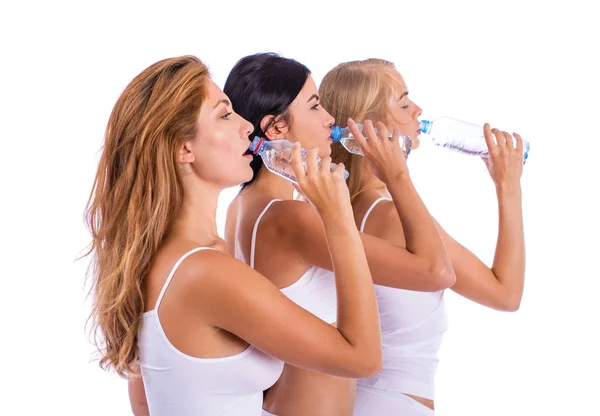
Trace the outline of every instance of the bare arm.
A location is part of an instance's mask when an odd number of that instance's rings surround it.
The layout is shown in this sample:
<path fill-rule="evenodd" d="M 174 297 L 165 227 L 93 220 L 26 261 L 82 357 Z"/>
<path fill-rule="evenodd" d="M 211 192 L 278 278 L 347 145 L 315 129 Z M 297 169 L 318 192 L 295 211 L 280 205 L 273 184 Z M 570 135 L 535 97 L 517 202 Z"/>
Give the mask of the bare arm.
<path fill-rule="evenodd" d="M 186 267 L 192 267 L 199 275 L 194 279 L 187 301 L 192 309 L 197 310 L 208 324 L 231 332 L 263 351 L 295 366 L 343 377 L 367 377 L 379 371 L 382 358 L 378 311 L 371 277 L 358 232 L 355 226 L 347 188 L 342 175 L 343 166 L 339 166 L 333 174 L 329 173 L 330 158 L 323 158 L 320 170 L 317 166 L 315 151 L 310 151 L 307 158 L 308 174 L 304 174 L 299 157 L 299 147 L 294 148 L 294 170 L 301 188 L 320 215 L 335 273 L 338 301 L 337 328 L 326 323 L 297 305 L 280 292 L 270 281 L 246 265 L 219 252 L 195 253 Z"/>
<path fill-rule="evenodd" d="M 128 380 L 128 390 L 130 403 L 132 411 L 135 416 L 148 416 L 150 415 L 147 401 L 145 393 L 143 379 L 140 377 L 139 377 Z"/>
<path fill-rule="evenodd" d="M 406 235 L 406 247 L 394 243 L 393 241 L 362 233 L 361 237 L 375 284 L 420 291 L 438 291 L 454 285 L 455 278 L 450 260 L 434 222 L 417 193 L 408 174 L 404 158 L 400 151 L 397 132 L 392 141 L 387 139 L 387 131 L 382 124 L 379 131 L 386 139 L 378 139 L 371 126 L 368 145 L 362 138 L 365 153 L 377 163 L 378 175 L 387 183 L 394 200 L 394 211 L 391 216 L 395 218 L 400 217 L 407 226 Z M 324 231 L 315 213 L 307 205 L 297 201 L 284 201 L 271 208 L 272 214 L 262 221 L 272 224 L 266 232 L 271 234 L 270 238 L 288 250 L 300 253 L 307 263 L 329 270 L 333 269 L 328 250 Z M 360 136 L 358 129 L 354 134 Z"/>
<path fill-rule="evenodd" d="M 371 120 L 366 120 L 364 127 L 369 138 L 367 142 L 353 121 L 349 121 L 349 126 L 360 145 L 376 176 L 385 183 L 393 201 L 398 216 L 402 225 L 406 242 L 406 250 L 418 257 L 427 271 L 427 275 L 443 283 L 441 289 L 452 286 L 455 278 L 449 256 L 435 225 L 434 221 L 417 192 L 410 178 L 404 154 L 400 150 L 399 141 L 399 131 L 395 128 L 391 141 L 384 123 L 378 123 L 376 134 Z M 381 279 L 376 278 L 376 282 L 380 282 L 389 286 L 390 279 Z"/>
<path fill-rule="evenodd" d="M 495 130 L 497 145 L 492 139 L 487 124 L 485 133 L 490 149 L 490 158 L 488 162 L 488 168 L 496 186 L 499 209 L 499 228 L 495 255 L 492 267 L 489 268 L 471 252 L 457 242 L 439 227 L 453 262 L 457 280 L 453 288 L 456 292 L 480 304 L 503 311 L 515 311 L 519 308 L 524 288 L 525 260 L 525 252 L 522 205 L 520 179 L 522 171 L 523 152 L 521 137 L 515 133 L 516 146 L 512 146 L 512 139 L 509 134 Z"/>

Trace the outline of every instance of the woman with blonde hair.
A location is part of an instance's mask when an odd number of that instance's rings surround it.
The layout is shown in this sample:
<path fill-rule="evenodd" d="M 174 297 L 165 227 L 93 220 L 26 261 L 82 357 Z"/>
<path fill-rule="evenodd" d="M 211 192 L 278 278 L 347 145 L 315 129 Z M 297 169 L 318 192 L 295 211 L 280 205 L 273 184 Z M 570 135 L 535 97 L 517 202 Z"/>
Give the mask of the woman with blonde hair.
<path fill-rule="evenodd" d="M 111 114 L 106 131 L 102 154 L 88 207 L 88 219 L 92 235 L 93 320 L 101 354 L 100 366 L 125 377 L 136 377 L 140 367 L 149 409 L 136 410 L 137 415 L 149 410 L 152 415 L 236 415 L 261 415 L 263 392 L 280 377 L 284 361 L 305 369 L 345 377 L 363 377 L 376 374 L 381 362 L 381 345 L 376 302 L 368 265 L 354 222 L 342 165 L 330 172 L 330 158 L 324 158 L 319 169 L 314 149 L 307 155 L 307 173 L 302 166 L 299 145 L 293 151 L 293 166 L 300 188 L 324 225 L 338 295 L 337 328 L 326 324 L 288 299 L 267 278 L 226 253 L 225 244 L 217 234 L 216 217 L 217 202 L 220 190 L 251 180 L 252 171 L 247 153 L 252 125 L 233 111 L 228 97 L 212 82 L 206 66 L 192 55 L 158 61 L 136 76 L 121 94 Z M 142 385 L 139 377 L 133 382 Z"/>
<path fill-rule="evenodd" d="M 384 356 L 383 368 L 377 375 L 357 381 L 357 394 L 354 412 L 356 416 L 397 415 L 434 415 L 434 378 L 437 366 L 437 352 L 447 325 L 442 291 L 430 293 L 399 289 L 373 275 L 380 313 Z M 499 227 L 495 258 L 491 268 L 451 237 L 436 223 L 452 262 L 457 282 L 451 287 L 455 292 L 485 306 L 504 311 L 516 311 L 519 307 L 523 291 L 525 262 L 520 179 L 523 165 L 523 149 L 521 137 L 514 133 L 515 145 L 510 134 L 492 129 L 486 123 L 484 132 L 490 156 L 486 163 L 496 187 L 499 210 Z M 359 122 L 369 119 L 378 121 L 388 128 L 396 126 L 413 140 L 412 150 L 418 149 L 419 119 L 422 110 L 409 98 L 406 84 L 392 63 L 381 59 L 369 59 L 340 64 L 326 74 L 319 88 L 321 103 L 344 127 L 344 122 L 350 118 Z M 333 162 L 343 163 L 350 174 L 348 181 L 356 223 L 360 231 L 403 246 L 406 240 L 406 224 L 397 215 L 387 186 L 373 174 L 368 162 L 368 149 L 364 149 L 367 158 L 348 153 L 339 142 L 332 145 Z M 368 132 L 373 125 L 367 120 L 365 127 Z"/>

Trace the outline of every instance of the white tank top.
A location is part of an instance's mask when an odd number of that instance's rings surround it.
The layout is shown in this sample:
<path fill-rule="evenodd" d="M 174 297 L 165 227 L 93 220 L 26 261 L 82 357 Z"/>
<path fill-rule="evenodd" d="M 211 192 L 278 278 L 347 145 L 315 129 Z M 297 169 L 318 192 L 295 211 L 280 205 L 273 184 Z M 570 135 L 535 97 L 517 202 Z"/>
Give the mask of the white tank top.
<path fill-rule="evenodd" d="M 294 283 L 279 290 L 291 300 L 306 310 L 328 323 L 335 323 L 337 319 L 337 300 L 335 280 L 334 272 L 313 266 L 308 268 L 304 274 Z M 256 220 L 253 230 L 251 243 L 250 266 L 254 269 L 254 264 L 256 237 L 259 224 L 264 215 L 273 203 L 280 200 L 276 199 L 269 202 Z"/>
<path fill-rule="evenodd" d="M 193 415 L 220 416 L 260 416 L 262 412 L 263 391 L 273 385 L 280 376 L 283 368 L 283 362 L 267 355 L 251 346 L 239 354 L 221 358 L 198 358 L 187 355 L 176 348 L 168 339 L 161 325 L 158 313 L 161 301 L 177 269 L 184 259 L 195 252 L 209 248 L 199 247 L 183 255 L 174 266 L 161 291 L 154 309 L 144 313 L 138 335 L 139 358 L 150 414 L 154 416 L 189 416 Z"/>
<path fill-rule="evenodd" d="M 413 395 L 434 400 L 434 380 L 438 363 L 437 353 L 441 343 L 443 334 L 448 327 L 442 291 L 436 292 L 420 292 L 375 285 L 382 335 L 383 359 L 382 370 L 373 377 L 358 380 L 357 384 L 363 388 L 370 388 Z M 363 231 L 367 219 L 372 210 L 380 202 L 389 198 L 380 198 L 373 203 L 366 213 L 359 229 Z"/>

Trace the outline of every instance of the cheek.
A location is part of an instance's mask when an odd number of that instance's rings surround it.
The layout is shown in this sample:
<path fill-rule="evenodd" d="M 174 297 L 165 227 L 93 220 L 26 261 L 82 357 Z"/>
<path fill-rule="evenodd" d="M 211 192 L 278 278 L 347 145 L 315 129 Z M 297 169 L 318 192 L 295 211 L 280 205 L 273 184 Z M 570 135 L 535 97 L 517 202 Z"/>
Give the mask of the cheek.
<path fill-rule="evenodd" d="M 419 122 L 409 114 L 407 110 L 401 108 L 391 112 L 390 116 L 391 122 L 390 124 L 397 126 L 400 132 L 414 138 L 415 132 L 419 125 Z"/>
<path fill-rule="evenodd" d="M 235 151 L 229 148 L 217 148 L 211 151 L 207 151 L 199 158 L 197 158 L 196 171 L 199 177 L 204 180 L 227 187 L 235 186 L 248 181 L 252 178 L 253 173 L 250 167 L 250 160 L 243 157 Z"/>

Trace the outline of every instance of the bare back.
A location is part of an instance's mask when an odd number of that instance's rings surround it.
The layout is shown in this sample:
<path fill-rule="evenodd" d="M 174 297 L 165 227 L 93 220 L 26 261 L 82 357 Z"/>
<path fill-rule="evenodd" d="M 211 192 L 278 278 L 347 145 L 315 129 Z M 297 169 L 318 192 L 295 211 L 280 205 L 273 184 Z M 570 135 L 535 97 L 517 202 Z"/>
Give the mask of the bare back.
<path fill-rule="evenodd" d="M 254 261 L 254 268 L 266 277 L 279 289 L 284 288 L 292 284 L 311 266 L 297 252 L 284 244 L 282 244 L 278 234 L 287 232 L 277 220 L 280 215 L 286 215 L 276 203 L 266 211 L 260 221 L 256 234 Z M 227 213 L 225 232 L 225 240 L 231 254 L 239 260 L 251 266 L 251 248 L 254 228 L 259 217 L 272 199 L 265 195 L 257 192 L 243 192 L 232 201 Z"/>

